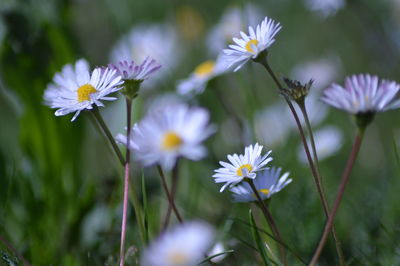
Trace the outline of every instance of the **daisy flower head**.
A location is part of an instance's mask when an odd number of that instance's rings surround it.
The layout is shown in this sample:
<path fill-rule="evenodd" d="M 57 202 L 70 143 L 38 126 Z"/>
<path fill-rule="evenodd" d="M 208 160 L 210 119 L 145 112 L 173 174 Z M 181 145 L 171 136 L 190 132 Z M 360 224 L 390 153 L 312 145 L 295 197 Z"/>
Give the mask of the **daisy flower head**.
<path fill-rule="evenodd" d="M 190 107 L 184 104 L 170 105 L 150 110 L 149 114 L 140 122 L 133 127 L 130 141 L 126 136 L 119 134 L 116 139 L 121 143 L 136 151 L 136 156 L 146 167 L 155 164 L 159 164 L 166 170 L 172 170 L 178 157 L 184 157 L 193 160 L 199 160 L 206 155 L 206 149 L 201 143 L 214 132 L 214 128 L 209 124 L 209 112 L 205 109 L 198 107 Z"/>
<path fill-rule="evenodd" d="M 109 64 L 108 68 L 116 71 L 116 74 L 121 76 L 123 80 L 123 89 L 121 90 L 124 95 L 129 98 L 132 99 L 136 97 L 140 88 L 141 83 L 145 80 L 149 78 L 152 74 L 161 68 L 161 65 L 157 63 L 154 59 L 147 57 L 140 65 L 135 63 L 132 59 L 132 61 L 123 60 L 115 64 Z"/>
<path fill-rule="evenodd" d="M 227 156 L 229 163 L 220 161 L 220 165 L 224 167 L 215 170 L 214 178 L 216 183 L 225 183 L 220 190 L 221 193 L 227 186 L 232 187 L 239 183 L 245 178 L 256 179 L 256 172 L 266 169 L 266 165 L 273 159 L 270 157 L 268 157 L 271 151 L 267 152 L 265 155 L 261 156 L 263 146 L 262 146 L 257 143 L 255 145 L 251 145 L 245 148 L 245 152 L 244 155 L 240 154 L 240 155 L 235 154 Z"/>
<path fill-rule="evenodd" d="M 116 70 L 117 74 L 121 76 L 123 80 L 131 80 L 142 81 L 147 79 L 155 72 L 161 68 L 161 65 L 157 63 L 155 59 L 151 59 L 147 56 L 141 64 L 137 64 L 132 60 L 130 61 L 126 60 L 120 61 L 115 64 L 109 64 L 109 68 Z"/>
<path fill-rule="evenodd" d="M 288 179 L 289 173 L 287 172 L 281 175 L 281 168 L 271 167 L 259 173 L 254 181 L 254 185 L 258 192 L 258 193 L 263 200 L 270 198 L 274 194 L 282 190 L 287 185 L 292 182 L 292 179 Z M 239 202 L 246 202 L 257 201 L 257 197 L 251 187 L 248 183 L 244 183 L 237 186 L 230 188 L 230 190 L 233 194 L 234 201 Z"/>
<path fill-rule="evenodd" d="M 203 222 L 195 221 L 189 222 L 178 225 L 171 230 L 164 233 L 149 246 L 144 252 L 141 259 L 141 265 L 146 266 L 157 266 L 161 265 L 166 266 L 187 266 L 198 265 L 204 257 L 204 255 L 212 245 L 214 240 L 214 229 L 209 225 Z"/>
<path fill-rule="evenodd" d="M 334 107 L 355 115 L 361 114 L 381 112 L 386 110 L 400 107 L 400 100 L 395 98 L 400 88 L 399 84 L 393 81 L 379 79 L 377 76 L 366 74 L 359 74 L 346 77 L 344 87 L 337 84 L 333 84 L 324 91 L 322 101 Z"/>
<path fill-rule="evenodd" d="M 235 66 L 234 72 L 238 70 L 246 63 L 251 59 L 256 59 L 260 54 L 268 49 L 275 41 L 274 36 L 281 30 L 281 24 L 267 17 L 260 23 L 262 24 L 258 24 L 255 30 L 250 25 L 248 29 L 249 33 L 248 35 L 242 31 L 240 32 L 241 38 L 233 38 L 233 41 L 237 44 L 229 45 L 229 49 L 224 49 L 225 59 L 229 63 L 228 67 Z"/>
<path fill-rule="evenodd" d="M 93 105 L 98 106 L 104 106 L 100 100 L 105 100 L 109 101 L 114 100 L 117 98 L 106 96 L 121 89 L 121 77 L 116 75 L 116 71 L 106 68 L 96 68 L 91 72 L 87 61 L 83 59 L 79 59 L 74 65 L 69 64 L 63 67 L 61 73 L 56 73 L 53 79 L 53 83 L 49 84 L 44 94 L 45 105 L 46 104 L 53 108 L 59 108 L 55 113 L 56 116 L 60 116 L 75 112 L 75 114 L 71 121 L 74 121 L 81 111 L 87 109 L 92 109 Z"/>
<path fill-rule="evenodd" d="M 210 60 L 206 61 L 202 63 L 196 67 L 191 75 L 186 79 L 179 81 L 177 88 L 178 93 L 183 95 L 192 93 L 199 94 L 203 92 L 208 82 L 212 79 L 224 73 L 228 70 L 227 64 L 225 60 L 223 60 L 222 56 L 219 56 L 216 61 Z"/>

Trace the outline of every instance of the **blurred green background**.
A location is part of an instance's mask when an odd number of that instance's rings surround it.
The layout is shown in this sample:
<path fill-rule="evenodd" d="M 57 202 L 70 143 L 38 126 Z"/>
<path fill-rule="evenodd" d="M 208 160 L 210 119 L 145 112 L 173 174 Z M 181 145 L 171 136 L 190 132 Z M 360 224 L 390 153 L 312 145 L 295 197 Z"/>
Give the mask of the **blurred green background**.
<path fill-rule="evenodd" d="M 43 105 L 43 92 L 55 73 L 61 70 L 62 66 L 83 57 L 93 66 L 109 64 L 111 52 L 118 40 L 136 26 L 157 23 L 170 25 L 177 31 L 176 53 L 167 56 L 170 63 L 163 66 L 167 74 L 144 90 L 135 102 L 134 117 L 137 122 L 160 95 L 175 92 L 177 80 L 187 77 L 198 63 L 217 56 L 207 41 L 209 35 L 230 7 L 245 10 L 250 3 L 260 17 L 252 18 L 243 13 L 243 26 L 249 19 L 259 21 L 266 15 L 278 21 L 284 26 L 270 50 L 270 63 L 279 76 L 316 80 L 312 94 L 318 99 L 321 90 L 332 82 L 342 84 L 345 76 L 355 73 L 372 73 L 388 79 L 399 80 L 400 66 L 400 3 L 395 0 L 324 1 L 333 5 L 327 8 L 317 0 L 252 1 L 208 0 L 197 1 L 165 0 L 131 1 L 127 0 L 78 0 L 74 1 L 40 0 L 0 0 L 0 237 L 0 265 L 15 265 L 18 259 L 15 251 L 6 246 L 5 240 L 33 265 L 114 265 L 118 260 L 122 194 L 122 172 L 108 144 L 93 124 L 88 113 L 81 113 L 76 122 L 70 123 L 71 116 L 55 117 L 54 111 Z M 199 162 L 181 161 L 177 204 L 186 219 L 204 219 L 215 226 L 226 248 L 236 250 L 220 263 L 227 265 L 259 265 L 260 261 L 248 225 L 248 204 L 234 204 L 228 192 L 220 193 L 211 176 L 219 160 L 226 160 L 226 154 L 241 153 L 245 145 L 258 141 L 273 151 L 273 164 L 291 172 L 293 183 L 271 199 L 270 207 L 286 243 L 306 261 L 310 258 L 324 225 L 324 217 L 309 168 L 298 157 L 299 139 L 291 117 L 280 111 L 268 116 L 273 107 L 286 109 L 270 78 L 260 66 L 248 63 L 241 71 L 224 75 L 211 83 L 203 94 L 189 98 L 187 102 L 208 108 L 218 131 L 206 142 L 210 156 Z M 400 166 L 397 152 L 400 142 L 399 110 L 377 115 L 373 124 L 369 127 L 336 221 L 336 228 L 349 265 L 400 265 L 400 178 Z M 316 130 L 333 125 L 342 137 L 336 146 L 337 150 L 320 163 L 328 198 L 332 203 L 355 133 L 353 122 L 348 115 L 336 110 L 326 110 L 314 99 L 316 115 L 327 112 L 323 117 L 312 120 Z M 132 166 L 134 188 L 141 194 L 141 177 L 143 172 L 147 196 L 149 228 L 153 237 L 157 235 L 167 204 L 155 170 L 151 168 L 143 171 L 137 163 Z M 114 134 L 124 132 L 125 114 L 120 100 L 106 105 L 102 111 Z M 128 263 L 136 266 L 142 247 L 132 209 L 129 216 L 127 241 L 131 254 Z M 320 261 L 321 265 L 337 264 L 334 244 L 329 241 Z M 162 43 L 148 43 L 153 50 L 162 49 Z M 267 228 L 259 212 L 255 211 L 260 226 Z M 301 264 L 294 256 L 289 255 L 290 265 Z"/>

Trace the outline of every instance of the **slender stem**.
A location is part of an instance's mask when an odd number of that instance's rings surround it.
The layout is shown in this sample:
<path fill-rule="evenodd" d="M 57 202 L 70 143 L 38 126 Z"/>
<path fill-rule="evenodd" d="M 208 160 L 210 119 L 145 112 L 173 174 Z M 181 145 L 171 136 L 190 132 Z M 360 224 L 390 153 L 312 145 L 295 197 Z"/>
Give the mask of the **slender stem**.
<path fill-rule="evenodd" d="M 17 249 L 12 246 L 4 237 L 0 236 L 0 242 L 1 242 L 12 252 L 22 261 L 24 265 L 31 266 L 31 265 L 17 250 Z"/>
<path fill-rule="evenodd" d="M 171 195 L 168 189 L 165 176 L 162 169 L 160 165 L 157 165 L 157 169 L 160 175 L 161 181 L 169 202 L 169 204 L 172 208 L 177 218 L 180 223 L 183 223 L 183 221 L 178 211 Z"/>
<path fill-rule="evenodd" d="M 130 159 L 130 152 L 128 144 L 126 150 L 125 167 L 124 184 L 123 207 L 123 213 L 121 229 L 121 233 L 120 254 L 120 266 L 123 266 L 125 263 L 125 246 L 126 228 L 128 208 L 129 188 L 129 176 L 130 165 L 129 167 Z M 127 144 L 130 140 L 131 128 L 131 111 L 132 101 L 126 97 L 127 121 Z"/>
<path fill-rule="evenodd" d="M 285 100 L 288 105 L 295 120 L 306 155 L 317 189 L 320 199 L 322 203 L 324 212 L 326 217 L 328 217 L 329 209 L 325 194 L 324 193 L 320 175 L 319 171 L 318 160 L 313 136 L 307 113 L 304 104 L 304 113 L 301 105 L 300 108 L 302 110 L 308 129 L 313 149 L 314 155 L 315 165 L 311 157 L 310 151 L 305 136 L 302 126 L 296 111 L 293 105 L 287 97 L 286 95 L 283 95 Z M 257 61 L 263 65 L 274 81 L 280 91 L 282 91 L 283 88 L 267 61 L 266 58 L 264 58 Z M 337 236 L 336 231 L 334 227 L 332 227 L 332 233 L 334 238 L 340 265 L 344 265 L 344 258 L 343 253 L 341 248 L 341 244 Z"/>
<path fill-rule="evenodd" d="M 315 181 L 317 188 L 323 207 L 324 212 L 326 217 L 329 218 L 329 208 L 324 189 L 322 181 L 321 170 L 320 172 L 319 161 L 316 146 L 311 125 L 304 100 L 301 102 L 297 102 L 303 115 L 306 124 L 310 139 L 314 162 L 314 166 L 316 167 L 316 171 L 317 175 Z M 335 243 L 336 250 L 339 259 L 339 263 L 341 266 L 345 265 L 345 260 L 340 241 L 337 235 L 334 224 L 332 226 L 332 233 Z M 311 158 L 308 158 L 309 164 L 311 164 Z"/>
<path fill-rule="evenodd" d="M 175 198 L 178 184 L 179 170 L 179 159 L 178 159 L 172 171 L 172 179 L 171 196 L 173 201 L 175 201 Z M 172 209 L 171 205 L 168 205 L 168 208 L 166 216 L 163 223 L 163 231 L 166 230 L 169 224 Z"/>
<path fill-rule="evenodd" d="M 326 223 L 322 236 L 316 249 L 309 265 L 316 265 L 317 262 L 320 256 L 327 239 L 332 226 L 341 201 L 353 167 L 358 153 L 360 149 L 364 133 L 364 130 L 360 130 L 358 135 L 356 137 L 349 158 L 347 162 L 346 167 L 342 176 L 341 181 L 333 208 Z"/>
<path fill-rule="evenodd" d="M 118 146 L 115 141 L 114 137 L 113 136 L 109 130 L 102 117 L 96 105 L 94 105 L 92 114 L 93 113 L 100 126 L 105 134 L 107 138 L 111 144 L 119 160 L 122 165 L 125 165 L 125 161 L 123 156 Z"/>
<path fill-rule="evenodd" d="M 274 220 L 272 216 L 264 202 L 258 192 L 253 182 L 254 181 L 250 179 L 248 182 L 253 191 L 256 196 L 259 203 L 259 205 L 275 237 L 278 241 L 279 243 L 279 247 L 281 255 L 281 258 L 284 265 L 287 265 L 286 255 L 285 252 L 285 247 L 280 243 L 283 243 L 282 238 Z"/>

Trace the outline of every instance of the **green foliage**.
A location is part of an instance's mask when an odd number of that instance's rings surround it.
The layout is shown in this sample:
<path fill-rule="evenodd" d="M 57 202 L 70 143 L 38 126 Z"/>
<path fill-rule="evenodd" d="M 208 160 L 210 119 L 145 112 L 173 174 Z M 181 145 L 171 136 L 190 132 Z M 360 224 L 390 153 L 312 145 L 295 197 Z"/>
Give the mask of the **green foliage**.
<path fill-rule="evenodd" d="M 184 57 L 156 89 L 143 89 L 134 102 L 134 120 L 140 119 L 154 97 L 175 90 L 176 81 L 189 75 L 197 64 L 214 56 L 207 49 L 204 41 L 208 32 L 219 20 L 227 7 L 234 4 L 245 5 L 246 1 L 225 1 L 205 0 L 197 2 L 151 0 L 147 1 L 110 0 L 68 1 L 64 0 L 20 1 L 0 0 L 0 235 L 9 241 L 20 254 L 34 265 L 114 265 L 118 260 L 122 194 L 122 170 L 105 140 L 95 129 L 88 114 L 83 112 L 75 122 L 70 122 L 71 116 L 55 117 L 53 110 L 43 105 L 43 92 L 55 74 L 66 64 L 84 56 L 94 66 L 108 63 L 110 51 L 115 42 L 135 25 L 168 21 L 182 31 L 179 13 L 186 7 L 191 7 L 202 20 L 202 27 L 194 38 L 185 38 L 181 31 L 180 48 Z M 265 262 L 269 261 L 267 251 L 261 248 L 263 237 L 255 226 L 255 220 L 262 229 L 268 227 L 251 214 L 252 234 L 249 226 L 237 221 L 248 217 L 248 205 L 233 203 L 229 193 L 221 193 L 211 177 L 220 160 L 225 160 L 227 154 L 242 152 L 243 145 L 262 141 L 256 129 L 263 125 L 256 118 L 264 109 L 282 101 L 271 80 L 258 65 L 250 64 L 241 70 L 213 80 L 203 94 L 191 98 L 188 102 L 209 108 L 213 122 L 219 129 L 207 142 L 209 156 L 200 162 L 182 161 L 177 205 L 187 219 L 203 219 L 216 226 L 228 248 L 235 250 L 221 263 L 225 265 L 255 265 L 253 236 Z M 257 1 L 258 11 L 281 22 L 283 28 L 269 54 L 270 63 L 279 75 L 291 77 L 295 67 L 306 67 L 300 63 L 327 58 L 337 65 L 332 82 L 342 83 L 344 75 L 368 71 L 390 79 L 397 79 L 400 67 L 396 56 L 399 50 L 397 35 L 399 22 L 394 4 L 389 1 L 349 1 L 345 8 L 325 19 L 306 9 L 302 1 Z M 400 218 L 399 193 L 400 186 L 398 146 L 400 142 L 398 111 L 377 115 L 368 130 L 335 223 L 348 263 L 352 265 L 400 265 L 398 222 Z M 293 129 L 283 141 L 266 149 L 273 149 L 274 164 L 290 172 L 294 182 L 274 196 L 269 207 L 276 220 L 286 244 L 302 258 L 309 258 L 321 234 L 325 220 L 309 168 L 297 159 L 297 148 L 300 144 L 297 132 Z M 132 180 L 142 206 L 146 244 L 158 235 L 167 207 L 167 202 L 154 169 L 144 169 L 134 162 Z M 347 115 L 332 109 L 322 123 L 311 122 L 316 129 L 335 124 L 344 134 L 343 146 L 339 152 L 320 163 L 329 203 L 333 202 L 339 181 L 356 129 Z M 134 212 L 131 207 L 128 222 L 127 245 L 129 249 L 127 259 L 131 266 L 137 264 L 142 246 Z M 121 103 L 109 103 L 101 110 L 109 123 L 125 119 L 125 114 L 117 111 Z M 331 265 L 337 260 L 333 242 L 329 242 L 320 261 L 320 265 Z M 0 265 L 18 265 L 17 255 L 0 246 Z M 299 264 L 297 257 L 288 252 L 289 265 Z M 124 124 L 113 127 L 113 134 L 124 131 Z M 317 83 L 324 77 L 311 76 Z M 278 120 L 288 119 L 283 114 Z M 228 220 L 232 223 L 224 230 Z"/>

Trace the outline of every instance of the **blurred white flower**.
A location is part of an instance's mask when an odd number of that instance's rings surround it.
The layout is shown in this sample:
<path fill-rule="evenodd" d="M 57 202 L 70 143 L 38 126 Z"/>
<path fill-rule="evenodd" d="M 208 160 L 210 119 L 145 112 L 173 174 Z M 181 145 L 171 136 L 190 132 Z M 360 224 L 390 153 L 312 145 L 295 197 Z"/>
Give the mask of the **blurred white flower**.
<path fill-rule="evenodd" d="M 225 11 L 217 25 L 212 28 L 209 33 L 207 37 L 207 45 L 213 54 L 215 55 L 219 54 L 221 50 L 227 46 L 233 37 L 237 37 L 240 35 L 238 33 L 249 25 L 256 28 L 257 23 L 262 19 L 262 15 L 259 11 L 259 7 L 252 4 L 247 3 L 242 7 L 230 7 Z"/>
<path fill-rule="evenodd" d="M 311 79 L 315 80 L 314 81 L 311 90 L 311 92 L 315 90 L 319 91 L 321 89 L 325 87 L 330 83 L 335 80 L 340 72 L 340 61 L 337 57 L 333 56 L 328 57 L 324 57 L 314 60 L 302 63 L 295 66 L 291 73 L 291 77 L 302 82 L 305 82 Z"/>
<path fill-rule="evenodd" d="M 143 25 L 135 27 L 126 35 L 121 38 L 116 44 L 111 53 L 111 63 L 117 63 L 121 61 L 133 61 L 143 62 L 148 56 L 156 60 L 163 66 L 155 77 L 142 85 L 150 87 L 160 80 L 171 74 L 172 70 L 176 67 L 181 57 L 182 46 L 179 42 L 178 36 L 174 27 L 166 24 L 154 24 L 150 25 Z"/>
<path fill-rule="evenodd" d="M 256 113 L 254 122 L 256 138 L 263 144 L 269 147 L 276 147 L 284 143 L 294 125 L 294 120 L 287 106 L 282 102 L 273 105 L 266 108 L 260 112 Z"/>
<path fill-rule="evenodd" d="M 308 9 L 318 14 L 323 17 L 327 17 L 333 15 L 335 15 L 337 11 L 345 7 L 345 0 L 305 0 L 305 4 Z"/>
<path fill-rule="evenodd" d="M 238 71 L 241 67 L 251 59 L 257 58 L 260 53 L 264 51 L 275 42 L 274 36 L 280 31 L 281 27 L 280 23 L 273 20 L 267 17 L 266 17 L 261 23 L 257 25 L 256 30 L 250 26 L 248 27 L 249 35 L 245 34 L 244 32 L 240 31 L 241 38 L 233 38 L 233 41 L 237 44 L 229 45 L 229 49 L 224 49 L 225 59 L 228 63 L 228 67 L 234 66 L 234 71 Z"/>
<path fill-rule="evenodd" d="M 337 128 L 333 126 L 327 126 L 314 132 L 314 138 L 318 156 L 318 159 L 321 161 L 333 155 L 338 152 L 341 148 L 343 144 L 343 136 L 341 131 Z M 299 159 L 302 163 L 307 164 L 308 162 L 304 149 L 303 144 L 301 144 L 298 148 L 297 152 Z M 311 146 L 310 140 L 308 141 L 309 148 Z"/>
<path fill-rule="evenodd" d="M 197 222 L 188 222 L 178 225 L 171 230 L 164 233 L 149 246 L 144 252 L 141 259 L 141 265 L 146 266 L 192 266 L 196 265 L 204 259 L 206 253 L 213 243 L 214 237 L 214 231 L 211 226 L 203 222 L 195 221 Z"/>
<path fill-rule="evenodd" d="M 393 81 L 379 79 L 379 77 L 366 74 L 359 74 L 357 75 L 353 75 L 345 79 L 345 83 L 343 87 L 334 83 L 331 86 L 324 90 L 322 101 L 336 108 L 347 112 L 353 114 L 382 112 L 383 111 L 400 107 L 400 99 L 396 96 L 400 89 L 400 85 Z"/>
<path fill-rule="evenodd" d="M 222 242 L 217 242 L 212 248 L 210 252 L 206 255 L 208 256 L 212 256 L 225 252 L 225 248 Z M 211 259 L 211 262 L 216 263 L 218 263 L 222 261 L 227 255 L 226 253 L 217 256 Z"/>
<path fill-rule="evenodd" d="M 257 143 L 253 146 L 254 145 L 246 146 L 244 155 L 240 154 L 240 155 L 235 154 L 227 156 L 229 163 L 221 161 L 220 160 L 219 164 L 224 167 L 214 170 L 215 174 L 213 175 L 216 183 L 221 183 L 226 182 L 219 191 L 222 192 L 227 186 L 231 187 L 241 182 L 245 178 L 256 179 L 256 172 L 265 169 L 268 163 L 273 160 L 271 157 L 268 157 L 271 151 L 267 152 L 265 155 L 261 156 L 263 146 L 262 146 Z"/>
<path fill-rule="evenodd" d="M 177 89 L 178 93 L 183 95 L 192 93 L 199 94 L 203 92 L 209 80 L 210 80 L 224 73 L 228 70 L 227 64 L 225 60 L 224 61 L 220 55 L 216 61 L 210 60 L 204 62 L 197 66 L 191 75 L 186 79 L 178 81 Z"/>
<path fill-rule="evenodd" d="M 163 108 L 158 108 L 155 110 L 150 110 L 148 115 L 141 121 L 133 126 L 130 140 L 128 141 L 126 136 L 118 133 L 116 140 L 132 149 L 136 150 L 136 158 L 142 162 L 145 166 L 149 166 L 158 163 L 166 170 L 171 170 L 175 164 L 177 158 L 181 156 L 193 160 L 198 160 L 202 158 L 206 155 L 206 149 L 201 143 L 214 132 L 213 127 L 209 125 L 209 114 L 207 110 L 202 108 L 196 107 L 190 108 L 186 105 L 182 104 L 180 105 L 170 105 Z"/>
<path fill-rule="evenodd" d="M 258 192 L 260 196 L 263 200 L 270 198 L 274 194 L 281 190 L 287 185 L 292 182 L 292 179 L 288 179 L 289 173 L 287 172 L 281 176 L 281 168 L 271 167 L 257 174 L 257 176 L 254 180 L 254 185 Z M 257 197 L 251 187 L 248 183 L 243 183 L 239 185 L 229 189 L 233 194 L 234 201 L 239 202 L 244 202 L 257 201 Z"/>
<path fill-rule="evenodd" d="M 92 105 L 104 106 L 101 102 L 101 100 L 111 101 L 117 99 L 114 97 L 108 97 L 107 95 L 120 90 L 122 81 L 120 76 L 116 75 L 116 71 L 105 68 L 96 68 L 91 73 L 87 60 L 81 59 L 76 62 L 75 66 L 68 64 L 64 66 L 61 73 L 56 73 L 53 79 L 53 83 L 49 84 L 44 94 L 45 103 L 52 108 L 59 108 L 55 113 L 56 116 L 60 116 L 75 112 L 75 113 L 71 121 L 74 121 L 81 111 L 87 109 L 93 109 Z"/>

